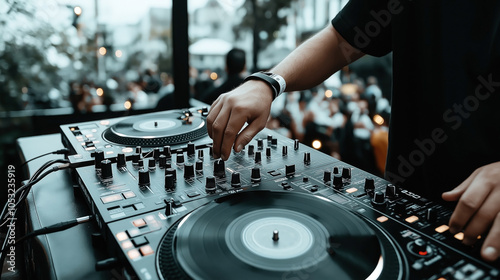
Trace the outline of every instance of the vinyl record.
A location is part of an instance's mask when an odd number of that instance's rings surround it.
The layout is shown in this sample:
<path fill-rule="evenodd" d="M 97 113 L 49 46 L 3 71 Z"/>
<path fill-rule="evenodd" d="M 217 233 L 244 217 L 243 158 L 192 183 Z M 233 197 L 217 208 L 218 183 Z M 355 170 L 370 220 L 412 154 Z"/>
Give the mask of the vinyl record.
<path fill-rule="evenodd" d="M 310 195 L 285 192 L 253 191 L 233 195 L 219 199 L 197 210 L 186 217 L 164 237 L 158 255 L 160 273 L 164 279 L 172 278 L 173 271 L 188 278 L 199 279 L 304 279 L 380 279 L 400 279 L 403 274 L 403 267 L 398 249 L 385 233 L 359 215 L 350 212 L 326 199 Z"/>
<path fill-rule="evenodd" d="M 131 146 L 158 147 L 165 145 L 170 145 L 189 142 L 200 138 L 207 135 L 205 119 L 199 116 L 186 115 L 181 111 L 171 111 L 139 116 L 132 116 L 113 125 L 103 132 L 103 137 L 106 141 L 120 145 Z"/>

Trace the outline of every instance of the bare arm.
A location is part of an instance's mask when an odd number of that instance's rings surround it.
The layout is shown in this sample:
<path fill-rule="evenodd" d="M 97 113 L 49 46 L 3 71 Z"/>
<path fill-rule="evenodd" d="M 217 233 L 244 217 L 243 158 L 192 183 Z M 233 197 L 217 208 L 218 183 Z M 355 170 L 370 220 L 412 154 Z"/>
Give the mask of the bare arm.
<path fill-rule="evenodd" d="M 212 105 L 207 120 L 208 135 L 214 140 L 213 149 L 214 157 L 220 157 L 224 160 L 228 160 L 232 146 L 238 153 L 258 132 L 264 128 L 270 113 L 270 109 L 272 101 L 272 91 L 264 82 L 257 80 L 252 80 L 229 92 L 220 96 Z M 343 39 L 334 28 L 330 25 L 308 40 L 294 51 L 270 71 L 282 76 L 287 84 L 287 91 L 301 90 L 313 87 L 321 82 L 346 65 L 365 55 L 354 48 Z M 249 125 L 238 134 L 246 121 Z"/>

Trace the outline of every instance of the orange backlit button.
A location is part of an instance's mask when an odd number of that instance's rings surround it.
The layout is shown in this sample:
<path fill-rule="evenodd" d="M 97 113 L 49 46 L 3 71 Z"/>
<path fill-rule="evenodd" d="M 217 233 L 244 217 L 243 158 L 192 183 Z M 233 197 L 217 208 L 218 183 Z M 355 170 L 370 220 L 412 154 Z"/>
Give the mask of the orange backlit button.
<path fill-rule="evenodd" d="M 348 193 L 353 193 L 357 191 L 358 189 L 353 187 L 348 189 L 345 191 Z"/>
<path fill-rule="evenodd" d="M 137 249 L 133 249 L 127 252 L 128 257 L 132 260 L 139 258 L 141 255 Z"/>
<path fill-rule="evenodd" d="M 460 232 L 454 235 L 454 236 L 457 240 L 461 240 L 460 241 L 464 239 L 464 233 L 462 232 Z"/>
<path fill-rule="evenodd" d="M 121 244 L 121 245 L 123 249 L 128 249 L 133 247 L 133 243 L 129 240 L 126 241 Z"/>
<path fill-rule="evenodd" d="M 128 239 L 128 235 L 123 231 L 118 233 L 117 232 L 116 237 L 118 241 L 122 241 Z"/>
<path fill-rule="evenodd" d="M 123 197 L 119 194 L 112 194 L 114 195 L 110 195 L 102 197 L 101 196 L 101 200 L 104 204 L 113 202 L 118 201 L 123 199 Z"/>
<path fill-rule="evenodd" d="M 377 218 L 377 222 L 378 221 L 381 223 L 385 222 L 389 219 L 385 216 L 381 216 Z"/>
<path fill-rule="evenodd" d="M 128 192 L 124 192 L 123 195 L 125 198 L 126 199 L 132 198 L 137 196 L 136 195 L 133 191 L 126 191 Z"/>
<path fill-rule="evenodd" d="M 146 224 L 145 220 L 141 218 L 139 219 L 137 219 L 132 222 L 134 226 L 140 228 L 140 227 L 144 227 Z"/>
<path fill-rule="evenodd" d="M 413 215 L 414 216 L 411 216 L 405 219 L 405 221 L 409 223 L 413 223 L 419 220 L 419 219 L 418 217 Z"/>
<path fill-rule="evenodd" d="M 151 246 L 149 245 L 145 245 L 140 248 L 140 251 L 143 256 L 146 256 L 154 253 L 154 252 Z"/>
<path fill-rule="evenodd" d="M 449 228 L 449 226 L 447 225 L 442 225 L 436 228 L 435 229 L 436 232 L 441 233 L 442 233 L 448 230 Z"/>

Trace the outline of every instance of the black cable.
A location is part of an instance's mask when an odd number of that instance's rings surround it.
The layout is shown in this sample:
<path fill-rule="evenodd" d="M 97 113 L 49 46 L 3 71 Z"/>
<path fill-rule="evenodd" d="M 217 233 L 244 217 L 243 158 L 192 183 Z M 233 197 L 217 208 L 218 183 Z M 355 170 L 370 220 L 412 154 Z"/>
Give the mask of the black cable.
<path fill-rule="evenodd" d="M 67 154 L 69 153 L 69 149 L 65 148 L 63 149 L 62 149 L 51 152 L 46 153 L 33 158 L 26 161 L 21 164 L 20 167 L 22 167 L 29 162 L 36 159 L 52 154 Z"/>
<path fill-rule="evenodd" d="M 34 231 L 16 240 L 15 243 L 16 245 L 21 242 L 27 239 L 43 234 L 47 234 L 51 233 L 65 230 L 75 226 L 79 224 L 88 222 L 92 220 L 94 216 L 91 215 L 78 218 L 68 221 L 62 222 L 45 227 L 42 228 Z"/>

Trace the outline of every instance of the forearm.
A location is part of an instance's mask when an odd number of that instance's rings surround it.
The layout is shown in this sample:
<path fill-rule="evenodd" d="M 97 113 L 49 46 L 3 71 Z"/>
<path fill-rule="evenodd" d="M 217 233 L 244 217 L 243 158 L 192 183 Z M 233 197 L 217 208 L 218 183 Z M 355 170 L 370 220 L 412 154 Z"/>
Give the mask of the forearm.
<path fill-rule="evenodd" d="M 270 71 L 280 75 L 285 79 L 287 84 L 286 91 L 291 91 L 307 89 L 315 86 L 322 82 L 343 67 L 363 56 L 364 54 L 347 43 L 333 27 L 330 25 L 324 29 L 301 45 L 291 53 L 281 62 Z"/>

